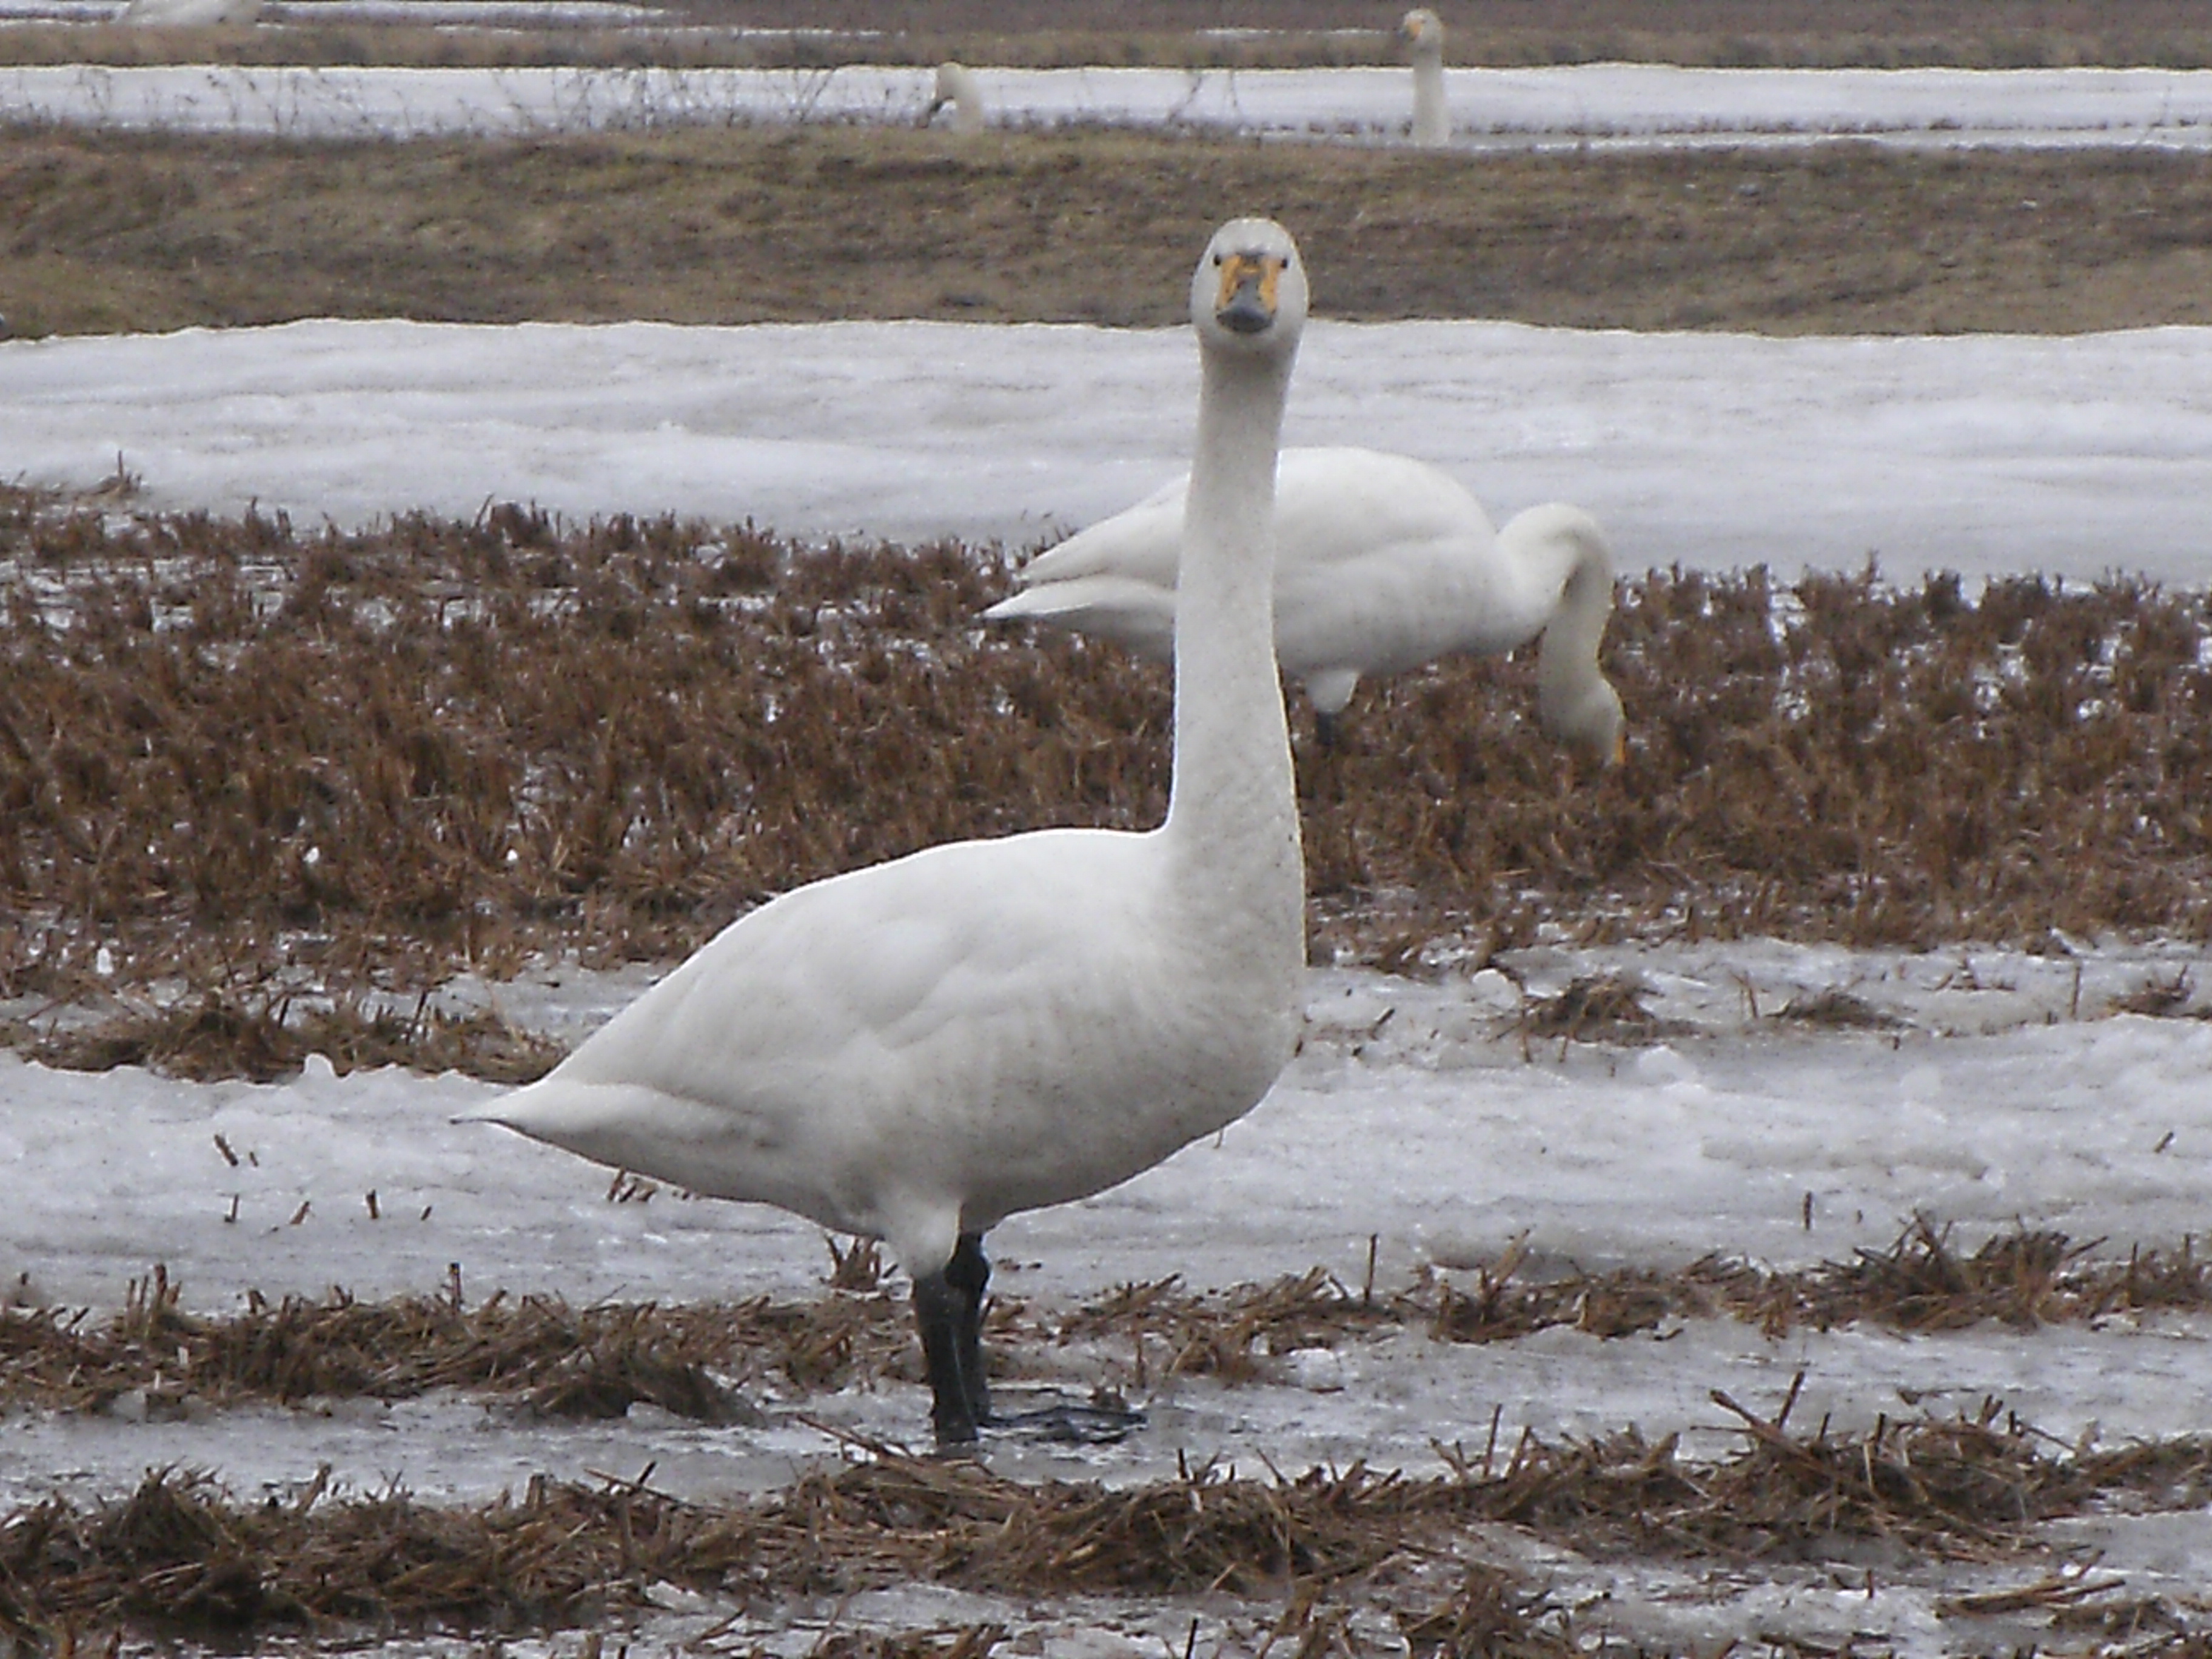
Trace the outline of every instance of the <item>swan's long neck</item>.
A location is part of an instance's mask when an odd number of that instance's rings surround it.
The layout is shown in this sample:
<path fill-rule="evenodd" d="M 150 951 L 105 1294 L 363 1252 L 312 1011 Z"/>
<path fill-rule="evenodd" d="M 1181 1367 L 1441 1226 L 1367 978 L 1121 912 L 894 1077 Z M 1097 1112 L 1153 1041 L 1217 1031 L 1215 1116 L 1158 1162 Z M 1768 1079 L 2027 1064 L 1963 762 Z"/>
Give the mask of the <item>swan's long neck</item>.
<path fill-rule="evenodd" d="M 1450 123 L 1445 93 L 1441 43 L 1425 40 L 1415 43 L 1412 54 L 1413 82 L 1413 112 L 1412 136 L 1414 144 L 1425 147 L 1442 146 L 1449 143 Z"/>
<path fill-rule="evenodd" d="M 1542 580 L 1560 596 L 1543 633 L 1538 657 L 1537 679 L 1540 714 L 1549 731 L 1571 733 L 1587 729 L 1591 720 L 1617 717 L 1617 700 L 1599 672 L 1598 654 L 1613 605 L 1614 571 L 1610 550 L 1595 525 L 1574 508 L 1547 507 L 1528 510 L 1507 528 L 1522 545 L 1516 550 L 1542 573 Z"/>
<path fill-rule="evenodd" d="M 1302 964 L 1304 882 L 1285 706 L 1273 641 L 1273 501 L 1277 452 L 1290 368 L 1286 356 L 1239 358 L 1208 349 L 1205 360 L 1176 600 L 1175 738 L 1170 805 L 1163 833 L 1173 852 L 1184 914 L 1214 916 L 1224 944 L 1242 933 L 1244 948 L 1287 951 Z M 1287 918 L 1289 939 L 1254 939 L 1254 927 L 1279 929 Z"/>

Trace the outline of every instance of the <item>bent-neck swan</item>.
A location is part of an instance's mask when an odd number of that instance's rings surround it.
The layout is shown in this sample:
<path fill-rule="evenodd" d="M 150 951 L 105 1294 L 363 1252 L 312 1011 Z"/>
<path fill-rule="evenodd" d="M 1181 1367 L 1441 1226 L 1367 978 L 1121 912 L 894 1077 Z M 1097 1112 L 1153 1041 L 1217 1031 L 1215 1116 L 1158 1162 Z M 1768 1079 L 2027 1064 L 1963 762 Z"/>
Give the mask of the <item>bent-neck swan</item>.
<path fill-rule="evenodd" d="M 939 846 L 800 888 L 741 918 L 590 1038 L 546 1078 L 471 1113 L 601 1162 L 720 1197 L 772 1203 L 834 1230 L 884 1239 L 910 1273 L 940 1443 L 971 1442 L 989 1413 L 978 1344 L 987 1230 L 1012 1212 L 1078 1200 L 1124 1181 L 1247 1113 L 1267 1091 L 1294 1048 L 1302 1005 L 1304 877 L 1287 730 L 1270 619 L 1273 483 L 1280 422 L 1307 302 L 1304 268 L 1289 235 L 1272 221 L 1240 219 L 1216 233 L 1192 281 L 1202 371 L 1176 643 L 1174 768 L 1166 821 L 1149 833 L 1063 829 Z"/>
<path fill-rule="evenodd" d="M 972 73 L 958 62 L 948 61 L 939 64 L 935 72 L 933 95 L 921 124 L 927 127 L 940 109 L 950 104 L 952 109 L 950 126 L 956 134 L 969 135 L 983 131 L 986 124 L 985 109 L 980 87 Z"/>
<path fill-rule="evenodd" d="M 1618 763 L 1623 748 L 1621 702 L 1598 666 L 1598 651 L 1613 603 L 1613 562 L 1600 526 L 1579 508 L 1556 504 L 1528 508 L 1497 533 L 1478 501 L 1449 474 L 1408 457 L 1358 448 L 1284 449 L 1277 472 L 1275 618 L 1278 654 L 1285 677 L 1302 682 L 1326 726 L 1347 704 L 1360 677 L 1399 673 L 1446 654 L 1502 655 L 1540 635 L 1539 720 L 1546 732 L 1602 765 Z M 1020 590 L 984 612 L 997 620 L 1026 617 L 1112 640 L 1156 659 L 1170 654 L 1185 478 L 1036 556 L 1019 573 Z"/>
<path fill-rule="evenodd" d="M 1408 46 L 1413 76 L 1413 110 L 1411 134 L 1413 143 L 1419 147 L 1439 147 L 1449 143 L 1450 118 L 1445 95 L 1443 66 L 1443 26 L 1436 14 L 1425 8 L 1407 11 L 1400 25 L 1400 36 Z"/>

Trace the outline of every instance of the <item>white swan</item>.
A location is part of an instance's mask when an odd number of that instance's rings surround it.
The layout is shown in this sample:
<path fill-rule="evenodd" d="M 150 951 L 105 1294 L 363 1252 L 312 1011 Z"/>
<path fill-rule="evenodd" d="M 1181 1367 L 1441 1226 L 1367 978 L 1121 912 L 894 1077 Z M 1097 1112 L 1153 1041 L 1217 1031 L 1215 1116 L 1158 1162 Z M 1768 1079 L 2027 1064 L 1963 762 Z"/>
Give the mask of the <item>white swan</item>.
<path fill-rule="evenodd" d="M 131 0 L 117 18 L 123 24 L 148 27 L 202 27 L 258 23 L 264 9 L 263 0 Z"/>
<path fill-rule="evenodd" d="M 927 127 L 940 109 L 950 104 L 952 109 L 950 126 L 956 134 L 970 135 L 982 131 L 986 125 L 985 106 L 979 84 L 971 72 L 960 63 L 949 61 L 939 64 L 935 72 L 933 95 L 921 124 Z"/>
<path fill-rule="evenodd" d="M 1192 281 L 1203 375 L 1187 521 L 1170 809 L 1150 833 L 1061 829 L 943 846 L 799 888 L 740 919 L 589 1039 L 546 1078 L 469 1115 L 705 1194 L 772 1203 L 834 1230 L 884 1238 L 911 1275 L 940 1442 L 971 1441 L 989 1414 L 978 1341 L 987 1230 L 1009 1213 L 1079 1199 L 1121 1182 L 1249 1110 L 1292 1053 L 1302 1003 L 1304 878 L 1285 713 L 1271 638 L 1272 495 L 1280 419 L 1307 301 L 1304 270 L 1289 235 L 1271 221 L 1238 220 L 1216 233 Z"/>
<path fill-rule="evenodd" d="M 1450 118 L 1445 95 L 1443 66 L 1443 26 L 1435 12 L 1424 8 L 1407 11 L 1400 25 L 1400 38 L 1407 43 L 1413 68 L 1414 92 L 1411 139 L 1419 147 L 1440 147 L 1449 143 Z"/>
<path fill-rule="evenodd" d="M 1496 533 L 1479 501 L 1450 476 L 1412 458 L 1358 448 L 1285 449 L 1278 470 L 1275 616 L 1278 653 L 1285 676 L 1302 683 L 1327 726 L 1346 706 L 1360 678 L 1397 673 L 1447 654 L 1501 655 L 1540 635 L 1539 721 L 1548 734 L 1606 765 L 1621 758 L 1623 720 L 1620 698 L 1601 672 L 1596 656 L 1613 599 L 1611 550 L 1595 520 L 1562 504 L 1529 508 Z M 984 613 L 994 620 L 1027 617 L 1109 639 L 1155 659 L 1170 654 L 1184 480 L 1175 481 L 1147 499 L 1041 553 L 1019 573 L 1020 590 Z"/>

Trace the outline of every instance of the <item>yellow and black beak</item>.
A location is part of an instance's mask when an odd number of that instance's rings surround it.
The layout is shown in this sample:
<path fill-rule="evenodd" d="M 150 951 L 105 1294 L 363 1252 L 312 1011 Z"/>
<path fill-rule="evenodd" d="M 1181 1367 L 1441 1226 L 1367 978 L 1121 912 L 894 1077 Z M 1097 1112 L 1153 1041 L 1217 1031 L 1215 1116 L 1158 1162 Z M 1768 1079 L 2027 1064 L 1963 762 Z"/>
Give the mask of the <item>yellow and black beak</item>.
<path fill-rule="evenodd" d="M 1277 314 L 1279 283 L 1288 262 L 1279 255 L 1231 254 L 1218 260 L 1218 283 L 1215 309 L 1216 320 L 1225 328 L 1240 334 L 1259 334 L 1272 325 Z"/>

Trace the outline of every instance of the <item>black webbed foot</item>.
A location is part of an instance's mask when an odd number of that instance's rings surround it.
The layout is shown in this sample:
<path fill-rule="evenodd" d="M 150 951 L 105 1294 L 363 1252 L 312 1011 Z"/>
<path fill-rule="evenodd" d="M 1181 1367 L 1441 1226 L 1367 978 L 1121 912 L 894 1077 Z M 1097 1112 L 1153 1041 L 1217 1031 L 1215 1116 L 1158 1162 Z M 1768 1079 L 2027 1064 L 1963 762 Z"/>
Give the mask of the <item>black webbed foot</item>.
<path fill-rule="evenodd" d="M 1119 1443 L 1146 1425 L 1146 1413 L 1130 1407 L 1113 1392 L 1101 1389 L 1088 1402 L 1064 1401 L 1024 1410 L 992 1413 L 981 1425 L 994 1432 L 1008 1431 L 1025 1437 L 1066 1444 L 1109 1444 Z"/>

